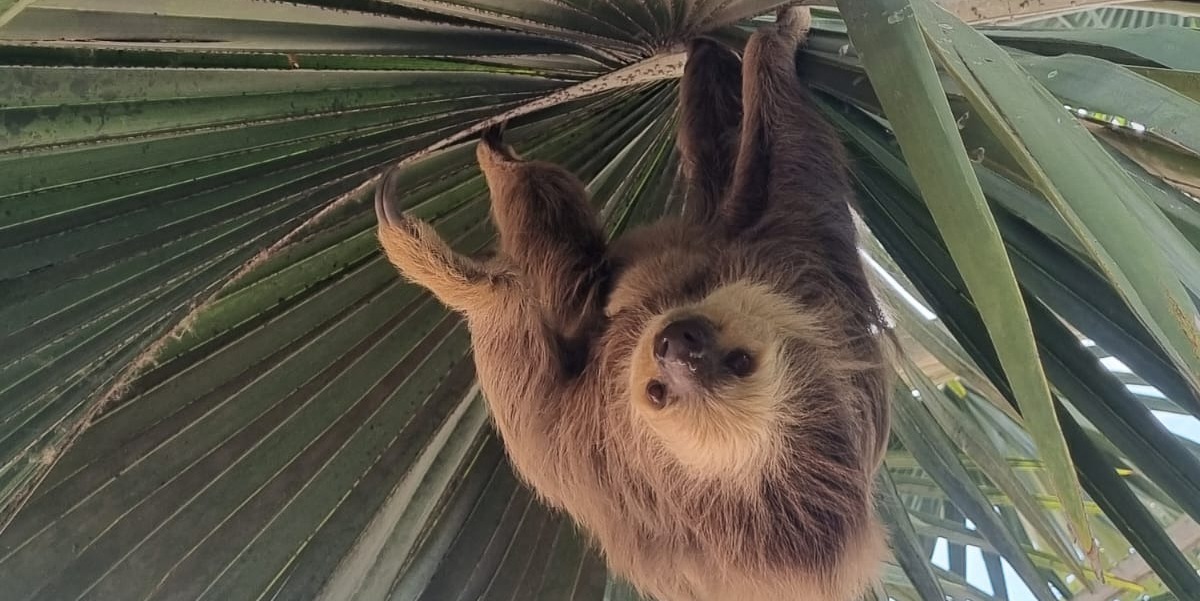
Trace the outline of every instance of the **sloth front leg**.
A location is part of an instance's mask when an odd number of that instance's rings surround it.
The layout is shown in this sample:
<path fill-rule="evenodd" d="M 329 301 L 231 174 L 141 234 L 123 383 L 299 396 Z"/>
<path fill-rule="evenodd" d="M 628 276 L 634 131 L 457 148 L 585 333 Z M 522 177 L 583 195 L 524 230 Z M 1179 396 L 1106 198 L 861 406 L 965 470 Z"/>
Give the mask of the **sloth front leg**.
<path fill-rule="evenodd" d="M 427 289 L 448 307 L 461 313 L 485 311 L 504 301 L 513 292 L 515 277 L 494 263 L 478 261 L 452 250 L 431 225 L 412 216 L 398 211 L 394 208 L 394 173 L 386 173 L 376 189 L 375 206 L 378 222 L 378 237 L 389 261 L 410 281 Z"/>
<path fill-rule="evenodd" d="M 499 234 L 501 255 L 510 260 L 539 304 L 551 329 L 567 340 L 585 336 L 595 316 L 600 315 L 607 275 L 606 241 L 583 184 L 572 174 L 561 167 L 547 162 L 522 159 L 502 140 L 503 128 L 498 126 L 486 131 L 477 147 L 477 158 L 488 185 L 492 202 L 491 213 Z"/>
<path fill-rule="evenodd" d="M 681 83 L 680 100 L 681 117 L 677 138 L 687 188 L 685 216 L 695 223 L 709 223 L 717 216 L 722 200 L 728 192 L 736 158 L 742 111 L 741 89 L 742 85 L 741 61 L 734 52 L 717 41 L 705 38 L 698 38 L 690 42 Z"/>
<path fill-rule="evenodd" d="M 790 7 L 779 11 L 776 23 L 761 27 L 748 41 L 743 58 L 743 116 L 738 154 L 731 193 L 722 208 L 724 222 L 736 233 L 754 225 L 767 212 L 800 215 L 800 226 L 815 238 L 834 232 L 846 231 L 850 222 L 847 201 L 851 197 L 844 149 L 832 126 L 826 121 L 797 73 L 796 52 L 807 36 L 812 17 L 806 7 Z"/>

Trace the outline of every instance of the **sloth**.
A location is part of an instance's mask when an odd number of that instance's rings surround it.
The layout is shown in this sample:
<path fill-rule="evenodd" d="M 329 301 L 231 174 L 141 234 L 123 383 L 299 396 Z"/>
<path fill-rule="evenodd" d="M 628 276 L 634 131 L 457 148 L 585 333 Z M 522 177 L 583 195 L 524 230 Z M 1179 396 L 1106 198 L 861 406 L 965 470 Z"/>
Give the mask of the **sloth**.
<path fill-rule="evenodd" d="M 855 599 L 873 583 L 886 548 L 884 530 L 873 510 L 873 480 L 886 448 L 889 420 L 882 340 L 884 324 L 858 255 L 845 150 L 797 74 L 795 56 L 811 21 L 806 8 L 788 7 L 750 37 L 742 57 L 708 37 L 691 40 L 682 80 L 678 149 L 686 187 L 683 212 L 607 241 L 581 181 L 558 165 L 523 159 L 502 140 L 502 126 L 483 133 L 476 156 L 489 188 L 499 247 L 485 259 L 453 251 L 430 225 L 393 208 L 394 178 L 385 177 L 375 196 L 380 240 L 389 260 L 408 278 L 466 317 L 481 389 L 513 467 L 544 502 L 569 514 L 601 549 L 611 570 L 659 601 Z"/>

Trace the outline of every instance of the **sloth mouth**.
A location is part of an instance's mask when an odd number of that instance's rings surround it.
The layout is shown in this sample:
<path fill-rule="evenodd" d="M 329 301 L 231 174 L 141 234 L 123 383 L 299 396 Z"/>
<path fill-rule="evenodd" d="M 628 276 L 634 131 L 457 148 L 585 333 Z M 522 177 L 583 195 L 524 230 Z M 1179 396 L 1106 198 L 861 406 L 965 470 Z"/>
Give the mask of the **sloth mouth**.
<path fill-rule="evenodd" d="M 665 408 L 669 401 L 667 394 L 667 389 L 665 384 L 657 380 L 652 380 L 647 384 L 646 393 L 648 398 L 653 406 L 660 409 Z"/>

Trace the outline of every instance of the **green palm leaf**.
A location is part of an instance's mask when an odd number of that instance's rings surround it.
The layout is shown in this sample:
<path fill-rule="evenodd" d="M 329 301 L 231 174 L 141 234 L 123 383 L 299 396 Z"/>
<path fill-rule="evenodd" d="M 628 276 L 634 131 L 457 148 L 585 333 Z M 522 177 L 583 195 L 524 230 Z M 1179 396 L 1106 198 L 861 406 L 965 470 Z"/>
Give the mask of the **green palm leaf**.
<path fill-rule="evenodd" d="M 402 282 L 378 251 L 369 199 L 381 168 L 401 163 L 405 204 L 463 250 L 483 249 L 492 242 L 486 189 L 472 156 L 475 133 L 503 119 L 521 153 L 561 163 L 583 178 L 612 235 L 683 207 L 674 137 L 683 40 L 704 31 L 737 45 L 781 1 L 315 0 L 290 4 L 233 0 L 138 2 L 130 0 L 0 0 L 0 493 L 0 582 L 6 599 L 637 599 L 566 516 L 546 510 L 510 471 L 475 384 L 466 328 L 427 294 Z M 821 11 L 799 65 L 853 151 L 864 252 L 898 334 L 896 420 L 878 507 L 893 531 L 893 551 L 875 599 L 1005 598 L 1197 596 L 1200 445 L 1168 424 L 1200 416 L 1195 301 L 1200 285 L 1200 133 L 1196 128 L 1200 37 L 1190 16 L 1107 7 L 1020 24 L 1006 3 L 945 2 L 961 19 L 1007 21 L 975 30 L 919 0 L 859 0 Z"/>

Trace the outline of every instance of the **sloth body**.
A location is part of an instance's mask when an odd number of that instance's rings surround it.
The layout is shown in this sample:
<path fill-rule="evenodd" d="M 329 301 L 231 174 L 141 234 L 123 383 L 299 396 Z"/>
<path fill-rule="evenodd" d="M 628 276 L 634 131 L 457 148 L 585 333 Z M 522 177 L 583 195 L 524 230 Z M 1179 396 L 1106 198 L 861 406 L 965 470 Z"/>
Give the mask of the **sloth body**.
<path fill-rule="evenodd" d="M 679 147 L 688 188 L 685 215 L 633 230 L 612 243 L 606 241 L 580 181 L 556 165 L 520 159 L 493 128 L 482 139 L 476 154 L 489 186 L 501 245 L 493 258 L 479 260 L 453 252 L 429 225 L 391 209 L 389 179 L 377 195 L 381 243 L 400 272 L 467 317 L 478 375 L 499 434 L 518 473 L 547 503 L 568 512 L 599 544 L 613 570 L 659 601 L 854 599 L 872 582 L 886 545 L 872 508 L 872 484 L 888 435 L 887 391 L 878 338 L 880 317 L 857 254 L 843 149 L 796 76 L 794 55 L 807 30 L 808 13 L 793 7 L 751 37 L 743 60 L 713 41 L 693 41 L 683 79 Z"/>

